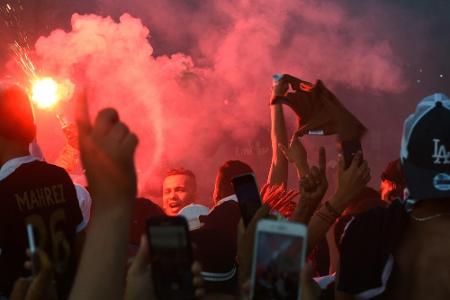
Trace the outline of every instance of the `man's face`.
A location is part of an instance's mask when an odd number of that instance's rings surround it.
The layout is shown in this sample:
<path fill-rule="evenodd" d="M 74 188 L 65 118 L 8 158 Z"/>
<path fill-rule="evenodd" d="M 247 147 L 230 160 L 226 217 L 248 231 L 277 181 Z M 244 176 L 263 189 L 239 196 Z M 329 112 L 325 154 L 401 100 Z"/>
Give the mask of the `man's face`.
<path fill-rule="evenodd" d="M 165 178 L 163 184 L 163 207 L 167 215 L 172 216 L 177 214 L 181 209 L 190 204 L 194 202 L 196 189 L 195 182 L 191 177 L 184 175 L 172 175 Z"/>

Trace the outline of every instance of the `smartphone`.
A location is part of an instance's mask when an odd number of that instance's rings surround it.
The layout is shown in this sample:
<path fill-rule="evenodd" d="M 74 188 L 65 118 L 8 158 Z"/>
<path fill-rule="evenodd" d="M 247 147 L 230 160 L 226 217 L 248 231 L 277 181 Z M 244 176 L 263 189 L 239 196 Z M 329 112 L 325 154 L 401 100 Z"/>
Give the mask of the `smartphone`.
<path fill-rule="evenodd" d="M 251 299 L 266 300 L 300 300 L 299 274 L 304 263 L 306 250 L 307 236 L 307 230 L 306 225 L 284 221 L 260 220 L 257 225 L 254 248 L 252 268 L 252 280 Z"/>
<path fill-rule="evenodd" d="M 37 249 L 34 234 L 33 224 L 27 224 L 26 227 L 28 243 L 28 246 L 30 250 L 31 256 L 32 268 L 32 272 L 33 276 L 37 275 L 39 271 L 39 261 L 37 255 Z"/>
<path fill-rule="evenodd" d="M 241 213 L 245 227 L 250 223 L 254 215 L 261 205 L 260 193 L 256 182 L 254 174 L 250 173 L 233 178 L 232 182 L 238 201 Z"/>
<path fill-rule="evenodd" d="M 175 300 L 188 299 L 195 299 L 195 291 L 191 269 L 193 261 L 187 221 L 184 217 L 178 216 L 158 216 L 150 218 L 147 222 L 147 230 L 151 256 L 151 268 L 154 286 L 156 294 L 159 299 Z"/>
<path fill-rule="evenodd" d="M 362 146 L 360 140 L 353 140 L 349 141 L 341 141 L 341 147 L 342 153 L 344 158 L 345 168 L 346 169 L 350 166 L 354 156 L 360 151 L 361 153 L 362 151 Z"/>

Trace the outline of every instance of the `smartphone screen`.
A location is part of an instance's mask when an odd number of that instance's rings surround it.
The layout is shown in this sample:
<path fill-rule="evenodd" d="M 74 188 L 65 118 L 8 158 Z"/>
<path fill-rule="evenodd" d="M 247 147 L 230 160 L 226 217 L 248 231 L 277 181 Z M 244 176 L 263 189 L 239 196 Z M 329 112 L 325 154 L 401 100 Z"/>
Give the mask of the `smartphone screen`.
<path fill-rule="evenodd" d="M 191 269 L 192 263 L 192 256 L 191 247 L 188 235 L 187 224 L 185 219 L 181 217 L 155 217 L 148 220 L 148 231 L 152 261 L 152 272 L 156 293 L 160 299 L 193 299 L 195 294 L 195 290 L 193 285 Z"/>
<path fill-rule="evenodd" d="M 31 254 L 32 268 L 32 272 L 33 276 L 37 276 L 39 272 L 39 260 L 37 254 L 37 250 L 34 233 L 33 225 L 31 224 L 27 224 L 26 229 L 27 232 L 28 246 L 30 250 Z"/>
<path fill-rule="evenodd" d="M 238 199 L 240 209 L 244 224 L 246 226 L 249 224 L 254 215 L 261 205 L 261 201 L 259 191 L 253 174 L 247 174 L 237 177 L 233 178 L 232 182 L 235 190 L 236 195 Z"/>
<path fill-rule="evenodd" d="M 358 151 L 362 152 L 362 148 L 360 140 L 353 140 L 351 141 L 342 141 L 341 144 L 341 149 L 343 154 L 345 166 L 345 170 L 346 169 L 350 166 L 354 156 L 355 156 Z"/>
<path fill-rule="evenodd" d="M 299 292 L 299 274 L 303 260 L 304 236 L 284 234 L 266 231 L 257 231 L 256 244 L 257 245 L 255 262 L 253 299 L 272 300 L 297 300 Z"/>

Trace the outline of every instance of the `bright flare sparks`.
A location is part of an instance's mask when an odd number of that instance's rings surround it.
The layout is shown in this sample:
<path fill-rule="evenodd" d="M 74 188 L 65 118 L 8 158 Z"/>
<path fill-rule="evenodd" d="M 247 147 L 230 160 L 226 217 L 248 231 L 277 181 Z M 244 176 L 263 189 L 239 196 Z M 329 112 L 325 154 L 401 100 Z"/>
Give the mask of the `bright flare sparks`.
<path fill-rule="evenodd" d="M 49 77 L 40 78 L 35 81 L 32 86 L 32 94 L 31 99 L 39 108 L 44 109 L 49 109 L 56 105 L 61 99 L 61 89 L 57 82 L 53 79 Z"/>

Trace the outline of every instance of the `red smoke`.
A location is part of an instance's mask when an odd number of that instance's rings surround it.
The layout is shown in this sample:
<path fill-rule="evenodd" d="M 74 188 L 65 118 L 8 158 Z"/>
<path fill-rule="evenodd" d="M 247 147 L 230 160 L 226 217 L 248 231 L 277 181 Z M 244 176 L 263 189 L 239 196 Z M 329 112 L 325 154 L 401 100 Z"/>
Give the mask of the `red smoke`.
<path fill-rule="evenodd" d="M 174 7 L 164 0 L 153 1 L 151 7 L 144 1 L 127 1 L 129 7 L 113 7 L 112 1 L 102 0 L 104 12 L 111 12 L 128 9 L 148 21 L 176 48 L 188 50 L 196 59 L 182 53 L 158 56 L 153 54 L 152 39 L 148 40 L 149 31 L 140 20 L 124 14 L 117 23 L 111 19 L 93 15 L 84 16 L 73 15 L 71 32 L 56 30 L 47 37 L 41 37 L 36 44 L 37 64 L 44 71 L 62 78 L 70 78 L 88 89 L 91 102 L 91 113 L 105 106 L 118 108 L 122 118 L 138 133 L 141 141 L 137 159 L 141 192 L 157 191 L 164 171 L 169 167 L 182 166 L 193 169 L 199 178 L 198 182 L 204 193 L 211 190 L 215 172 L 224 160 L 239 158 L 238 151 L 232 151 L 222 144 L 248 145 L 261 129 L 269 126 L 268 101 L 272 73 L 288 72 L 312 81 L 319 77 L 329 84 L 344 84 L 357 89 L 392 92 L 404 88 L 401 71 L 387 43 L 365 31 L 363 20 L 349 18 L 343 10 L 332 4 L 318 4 L 314 1 L 271 1 L 269 5 L 263 0 L 249 2 L 244 0 L 208 2 L 191 14 L 191 7 L 180 3 Z M 42 124 L 40 131 L 40 142 L 48 156 L 55 156 L 54 134 L 59 131 Z M 264 159 L 262 170 L 268 168 L 269 162 Z M 268 148 L 260 151 L 267 158 Z"/>

